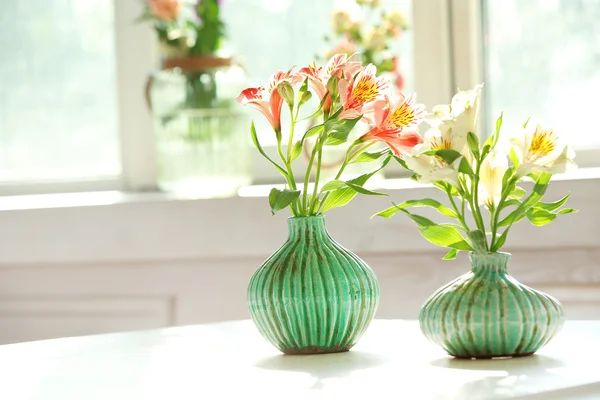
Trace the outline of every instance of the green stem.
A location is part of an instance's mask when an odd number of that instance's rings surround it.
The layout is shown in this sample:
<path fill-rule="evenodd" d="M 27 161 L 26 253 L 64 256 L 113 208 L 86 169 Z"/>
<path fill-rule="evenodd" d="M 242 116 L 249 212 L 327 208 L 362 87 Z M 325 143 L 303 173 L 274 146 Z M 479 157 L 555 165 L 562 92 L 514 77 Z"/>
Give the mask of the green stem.
<path fill-rule="evenodd" d="M 473 200 L 471 205 L 473 212 L 474 217 L 476 221 L 478 227 L 483 233 L 485 236 L 485 226 L 482 215 L 481 210 L 479 206 L 478 194 L 479 178 L 481 163 L 478 159 L 477 161 L 477 165 L 475 173 L 476 178 L 471 178 L 472 184 L 472 190 Z M 490 247 L 488 246 L 487 235 L 485 241 L 486 250 L 489 250 Z"/>
<path fill-rule="evenodd" d="M 304 182 L 303 196 L 302 205 L 303 212 L 305 213 L 304 215 L 308 216 L 309 212 L 308 203 L 307 196 L 308 198 L 308 186 L 311 172 L 314 161 L 315 156 L 320 145 L 320 136 L 316 142 L 311 153 L 311 156 L 308 164 Z M 317 171 L 317 175 L 320 171 L 320 164 L 318 164 Z"/>
<path fill-rule="evenodd" d="M 467 230 L 467 232 L 470 230 L 464 219 L 464 199 L 463 202 L 463 208 L 462 215 L 458 208 L 451 194 L 451 189 L 448 189 L 446 192 L 451 203 L 458 217 L 459 221 L 462 224 L 463 228 Z"/>
<path fill-rule="evenodd" d="M 318 197 L 321 195 L 317 193 L 319 184 L 321 168 L 322 160 L 322 154 L 323 152 L 322 145 L 319 146 L 318 154 L 317 167 L 313 193 L 313 198 L 312 202 L 310 206 L 310 211 L 311 215 L 315 210 L 316 212 L 316 206 L 318 203 Z"/>
<path fill-rule="evenodd" d="M 512 187 L 513 183 L 511 179 L 507 184 L 501 196 L 501 198 L 495 211 L 493 214 L 493 222 L 491 222 L 492 235 L 491 244 L 491 249 L 494 251 L 499 251 L 496 248 L 497 231 L 500 213 L 503 208 L 504 204 L 510 193 L 508 189 Z M 510 229 L 510 225 L 509 227 L 506 229 Z"/>

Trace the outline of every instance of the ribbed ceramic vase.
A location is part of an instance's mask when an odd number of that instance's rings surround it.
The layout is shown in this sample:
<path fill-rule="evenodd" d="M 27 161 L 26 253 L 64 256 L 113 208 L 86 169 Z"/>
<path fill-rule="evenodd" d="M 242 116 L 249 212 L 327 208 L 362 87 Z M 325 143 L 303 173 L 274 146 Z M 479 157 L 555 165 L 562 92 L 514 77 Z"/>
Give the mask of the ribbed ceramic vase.
<path fill-rule="evenodd" d="M 332 239 L 326 229 L 324 216 L 288 218 L 289 236 L 285 244 L 263 263 L 251 278 L 248 289 L 248 305 L 251 316 L 261 334 L 282 352 L 288 354 L 316 354 L 348 351 L 358 340 L 367 328 L 377 309 L 379 297 L 379 287 L 375 274 L 366 263 Z"/>
<path fill-rule="evenodd" d="M 443 287 L 430 297 L 421 309 L 419 319 L 422 332 L 432 342 L 439 345 L 451 355 L 460 358 L 484 358 L 525 356 L 532 354 L 550 341 L 560 329 L 564 321 L 562 306 L 557 300 L 548 295 L 521 284 L 507 273 L 507 266 L 511 254 L 498 252 L 485 254 L 470 253 L 471 271 Z"/>

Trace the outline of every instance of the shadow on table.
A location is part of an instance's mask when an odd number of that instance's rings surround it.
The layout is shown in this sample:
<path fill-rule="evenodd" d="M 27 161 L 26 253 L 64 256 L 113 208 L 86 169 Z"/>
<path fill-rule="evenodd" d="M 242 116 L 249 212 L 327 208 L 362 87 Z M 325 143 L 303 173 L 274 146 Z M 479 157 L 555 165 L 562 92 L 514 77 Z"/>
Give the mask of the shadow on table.
<path fill-rule="evenodd" d="M 554 369 L 564 367 L 564 363 L 555 358 L 539 355 L 534 355 L 528 357 L 492 360 L 470 360 L 447 358 L 434 360 L 430 364 L 435 367 L 458 370 L 489 372 L 492 376 L 487 376 L 465 383 L 456 394 L 456 398 L 466 398 L 475 400 L 482 399 L 501 399 L 505 398 L 518 399 L 541 398 L 528 396 L 543 388 L 544 392 L 551 391 L 571 386 L 573 382 L 570 378 L 550 371 Z"/>
<path fill-rule="evenodd" d="M 309 374 L 318 379 L 311 389 L 321 389 L 324 385 L 324 380 L 332 378 L 342 378 L 347 376 L 356 371 L 380 366 L 386 363 L 386 359 L 376 355 L 364 352 L 356 351 L 350 351 L 351 352 L 319 355 L 280 355 L 264 359 L 257 362 L 255 366 L 263 369 L 285 371 L 300 372 Z"/>

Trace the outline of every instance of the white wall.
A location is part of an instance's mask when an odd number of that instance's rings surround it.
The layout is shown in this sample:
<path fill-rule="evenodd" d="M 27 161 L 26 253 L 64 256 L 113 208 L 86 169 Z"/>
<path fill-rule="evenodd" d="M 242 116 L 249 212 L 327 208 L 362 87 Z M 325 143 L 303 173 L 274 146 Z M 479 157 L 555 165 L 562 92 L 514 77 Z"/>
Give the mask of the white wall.
<path fill-rule="evenodd" d="M 264 197 L 209 200 L 174 200 L 148 195 L 122 199 L 108 205 L 20 209 L 19 204 L 1 212 L 0 237 L 0 344 L 46 338 L 248 318 L 245 302 L 246 285 L 252 273 L 286 238 L 286 214 L 271 217 Z M 512 230 L 506 248 L 513 256 L 510 271 L 520 281 L 552 294 L 563 302 L 569 318 L 600 319 L 600 212 L 595 208 L 600 194 L 600 179 L 558 181 L 550 186 L 547 199 L 555 200 L 572 191 L 571 207 L 580 209 L 579 213 L 562 217 L 547 227 L 536 228 L 523 221 Z M 375 212 L 389 206 L 389 199 L 360 197 L 346 207 L 332 212 L 328 217 L 328 227 L 334 238 L 366 260 L 379 276 L 382 299 L 377 318 L 415 318 L 423 301 L 440 286 L 468 269 L 467 256 L 463 253 L 453 262 L 441 261 L 446 250 L 427 243 L 408 219 L 400 215 L 389 220 L 368 218 Z M 438 195 L 434 189 L 389 190 L 394 201 Z"/>

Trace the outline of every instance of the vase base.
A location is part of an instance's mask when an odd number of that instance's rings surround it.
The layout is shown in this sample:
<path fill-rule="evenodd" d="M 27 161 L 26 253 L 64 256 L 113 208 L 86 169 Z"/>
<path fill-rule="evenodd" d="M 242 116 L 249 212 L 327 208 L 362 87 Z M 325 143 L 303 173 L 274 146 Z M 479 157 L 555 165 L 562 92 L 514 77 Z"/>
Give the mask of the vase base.
<path fill-rule="evenodd" d="M 347 352 L 351 349 L 348 347 L 330 347 L 309 346 L 298 349 L 294 348 L 295 349 L 281 349 L 282 352 L 287 355 L 306 355 L 325 354 L 336 353 Z"/>
<path fill-rule="evenodd" d="M 449 354 L 458 359 L 484 360 L 485 359 L 499 359 L 516 358 L 530 356 L 534 354 L 534 352 L 530 352 L 526 353 L 520 353 L 493 355 L 459 355 Z"/>

